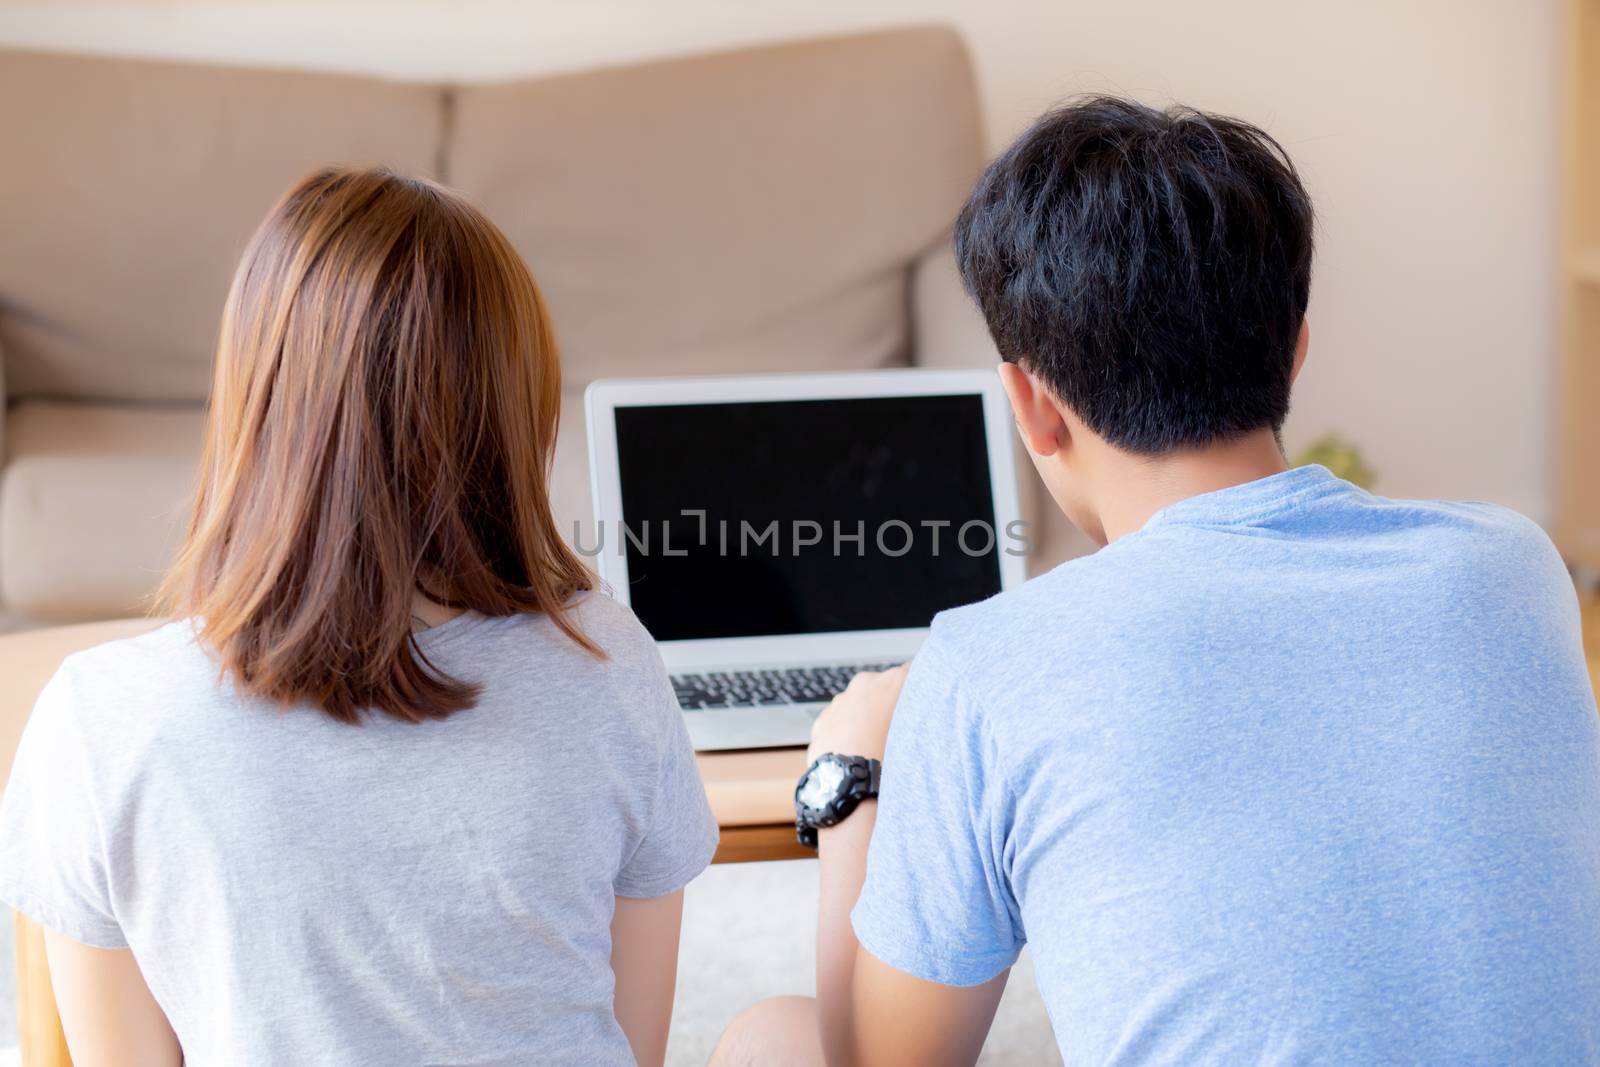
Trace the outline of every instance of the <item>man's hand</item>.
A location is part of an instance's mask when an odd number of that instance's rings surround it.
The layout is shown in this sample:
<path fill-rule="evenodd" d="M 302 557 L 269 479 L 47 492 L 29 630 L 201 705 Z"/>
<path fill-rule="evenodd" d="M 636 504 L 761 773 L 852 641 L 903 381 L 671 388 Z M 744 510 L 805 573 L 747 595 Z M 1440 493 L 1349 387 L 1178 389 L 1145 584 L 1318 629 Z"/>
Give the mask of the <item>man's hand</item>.
<path fill-rule="evenodd" d="M 807 758 L 809 763 L 826 752 L 882 760 L 891 718 L 909 668 L 908 663 L 887 671 L 858 673 L 844 690 L 827 706 L 814 723 Z"/>

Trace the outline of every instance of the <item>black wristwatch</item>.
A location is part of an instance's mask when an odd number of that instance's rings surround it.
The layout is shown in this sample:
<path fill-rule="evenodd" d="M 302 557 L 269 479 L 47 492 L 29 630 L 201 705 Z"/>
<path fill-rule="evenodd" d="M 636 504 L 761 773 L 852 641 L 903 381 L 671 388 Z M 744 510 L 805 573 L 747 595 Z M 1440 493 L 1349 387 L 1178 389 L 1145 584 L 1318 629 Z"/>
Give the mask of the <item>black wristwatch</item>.
<path fill-rule="evenodd" d="M 814 761 L 798 781 L 795 792 L 796 827 L 799 844 L 815 849 L 818 844 L 818 829 L 838 824 L 855 810 L 862 801 L 876 798 L 879 792 L 881 762 L 875 759 L 826 753 Z"/>

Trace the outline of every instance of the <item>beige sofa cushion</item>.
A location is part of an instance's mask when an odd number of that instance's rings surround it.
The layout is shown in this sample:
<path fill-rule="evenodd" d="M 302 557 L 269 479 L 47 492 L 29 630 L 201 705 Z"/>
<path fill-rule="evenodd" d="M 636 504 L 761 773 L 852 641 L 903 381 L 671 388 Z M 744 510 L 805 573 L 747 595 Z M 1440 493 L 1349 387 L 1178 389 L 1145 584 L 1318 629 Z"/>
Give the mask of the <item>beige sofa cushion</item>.
<path fill-rule="evenodd" d="M 190 499 L 202 441 L 204 414 L 199 407 L 148 407 L 31 401 L 12 409 L 7 429 L 9 462 L 0 472 L 0 598 L 9 608 L 34 618 L 66 621 L 143 613 L 161 573 L 170 560 Z"/>
<path fill-rule="evenodd" d="M 0 168 L 0 344 L 4 344 L 10 395 L 164 401 L 204 399 L 221 307 L 237 258 L 267 209 L 293 180 L 316 165 L 332 161 L 381 162 L 424 175 L 435 172 L 444 94 L 438 87 L 321 74 L 0 51 L 0 121 L 7 160 Z"/>
<path fill-rule="evenodd" d="M 552 308 L 574 387 L 601 376 L 874 367 L 908 360 L 907 277 L 909 262 L 947 230 L 980 165 L 982 151 L 972 73 L 962 43 L 952 30 L 921 28 L 727 53 L 565 76 L 461 88 L 456 101 L 447 177 L 499 222 L 532 266 Z"/>

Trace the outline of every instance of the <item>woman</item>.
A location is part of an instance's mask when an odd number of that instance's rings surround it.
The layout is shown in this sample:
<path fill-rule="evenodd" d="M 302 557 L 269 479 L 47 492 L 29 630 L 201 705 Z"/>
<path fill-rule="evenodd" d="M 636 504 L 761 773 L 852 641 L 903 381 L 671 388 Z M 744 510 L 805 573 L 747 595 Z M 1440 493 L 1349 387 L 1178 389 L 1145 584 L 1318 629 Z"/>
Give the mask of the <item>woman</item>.
<path fill-rule="evenodd" d="M 716 834 L 673 694 L 651 640 L 627 609 L 607 598 L 558 535 L 545 488 L 558 419 L 560 375 L 550 324 L 533 280 L 505 237 L 480 213 L 441 187 L 374 170 L 326 169 L 303 180 L 272 210 L 241 260 L 223 318 L 199 490 L 186 542 L 164 590 L 165 605 L 182 621 L 69 658 L 38 700 L 0 814 L 0 898 L 42 922 L 64 1027 L 77 1066 L 150 1065 L 662 1063 L 673 994 L 682 887 L 708 864 Z"/>

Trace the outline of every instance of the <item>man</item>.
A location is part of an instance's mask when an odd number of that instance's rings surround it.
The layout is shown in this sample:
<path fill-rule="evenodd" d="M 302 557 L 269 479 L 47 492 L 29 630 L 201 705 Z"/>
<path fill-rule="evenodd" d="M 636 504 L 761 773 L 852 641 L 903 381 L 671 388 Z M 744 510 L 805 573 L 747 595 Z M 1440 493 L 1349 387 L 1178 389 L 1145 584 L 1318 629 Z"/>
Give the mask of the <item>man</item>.
<path fill-rule="evenodd" d="M 1585 670 L 1574 591 L 1561 562 L 1537 526 L 1501 508 L 1376 498 L 1318 468 L 1287 469 L 1277 438 L 1306 349 L 1313 210 L 1290 161 L 1265 132 L 1230 119 L 1099 98 L 1048 114 L 987 170 L 956 225 L 957 260 L 1005 361 L 1000 369 L 1023 440 L 1061 510 L 1105 547 L 996 598 L 941 615 L 911 669 L 858 678 L 816 724 L 812 755 L 841 754 L 807 779 L 808 821 L 821 825 L 817 999 L 766 1002 L 735 1021 L 714 1063 L 971 1064 L 981 1047 L 1010 966 L 1026 941 L 1067 1064 L 1600 1064 L 1600 723 Z M 881 801 L 870 799 L 870 762 L 881 757 Z"/>

